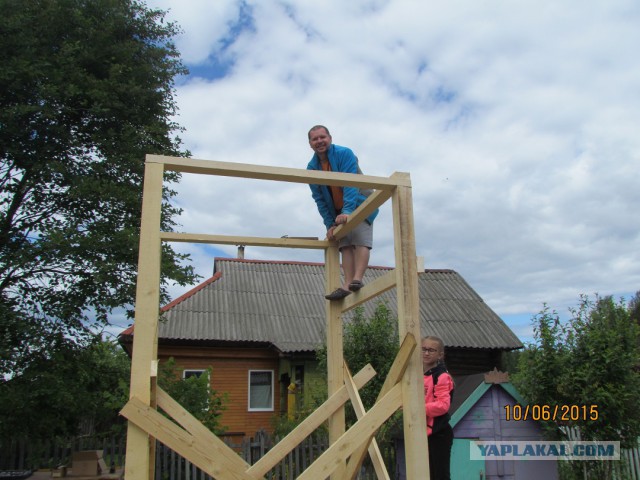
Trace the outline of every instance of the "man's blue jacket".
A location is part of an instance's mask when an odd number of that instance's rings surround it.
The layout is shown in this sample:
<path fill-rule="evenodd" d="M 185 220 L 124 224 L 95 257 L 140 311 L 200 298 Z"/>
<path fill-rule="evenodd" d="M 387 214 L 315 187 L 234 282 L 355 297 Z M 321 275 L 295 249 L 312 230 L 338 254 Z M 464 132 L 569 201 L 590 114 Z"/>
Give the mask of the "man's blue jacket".
<path fill-rule="evenodd" d="M 361 189 L 347 186 L 343 187 L 343 196 L 344 204 L 341 212 L 336 212 L 330 191 L 329 186 L 325 185 L 310 184 L 313 198 L 328 230 L 334 224 L 336 216 L 340 213 L 349 215 L 361 204 L 366 200 L 367 196 L 362 193 Z M 351 149 L 337 145 L 331 144 L 328 151 L 328 157 L 332 172 L 352 173 L 356 174 L 361 173 L 358 167 L 358 159 Z M 308 165 L 306 169 L 313 170 L 322 170 L 319 157 L 315 153 Z M 371 224 L 379 212 L 377 208 L 366 220 Z"/>

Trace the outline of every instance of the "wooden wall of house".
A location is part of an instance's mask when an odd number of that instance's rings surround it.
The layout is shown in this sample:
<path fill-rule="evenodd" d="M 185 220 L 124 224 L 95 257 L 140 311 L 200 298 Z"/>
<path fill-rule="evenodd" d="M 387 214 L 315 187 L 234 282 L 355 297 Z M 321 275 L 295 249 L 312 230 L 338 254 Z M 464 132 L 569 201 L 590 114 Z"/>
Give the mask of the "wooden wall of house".
<path fill-rule="evenodd" d="M 227 429 L 226 433 L 233 437 L 254 436 L 257 431 L 263 429 L 272 432 L 272 417 L 279 413 L 280 380 L 278 370 L 278 354 L 270 349 L 186 347 L 173 346 L 165 347 L 159 344 L 158 357 L 161 362 L 173 357 L 178 365 L 184 369 L 204 369 L 211 368 L 212 372 L 211 381 L 212 388 L 220 393 L 226 393 L 228 397 L 225 410 L 222 415 L 221 422 Z M 272 370 L 274 374 L 274 411 L 248 411 L 248 379 L 250 370 Z"/>
<path fill-rule="evenodd" d="M 495 368 L 502 370 L 501 360 L 502 358 L 501 350 L 491 349 L 465 348 L 453 348 L 447 347 L 445 350 L 445 362 L 450 373 L 455 376 L 489 372 Z"/>

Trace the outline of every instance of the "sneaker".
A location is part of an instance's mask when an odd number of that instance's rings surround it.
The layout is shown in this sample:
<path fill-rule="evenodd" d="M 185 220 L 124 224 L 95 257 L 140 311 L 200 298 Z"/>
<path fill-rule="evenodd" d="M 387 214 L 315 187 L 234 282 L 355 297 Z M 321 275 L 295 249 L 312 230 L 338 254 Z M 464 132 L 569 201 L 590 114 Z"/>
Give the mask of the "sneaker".
<path fill-rule="evenodd" d="M 329 300 L 338 300 L 342 299 L 351 294 L 351 292 L 347 290 L 345 290 L 341 288 L 338 288 L 331 293 L 327 295 L 325 295 L 325 298 Z"/>
<path fill-rule="evenodd" d="M 354 291 L 354 292 L 359 290 L 364 286 L 363 282 L 358 280 L 353 280 L 349 285 L 349 290 Z"/>

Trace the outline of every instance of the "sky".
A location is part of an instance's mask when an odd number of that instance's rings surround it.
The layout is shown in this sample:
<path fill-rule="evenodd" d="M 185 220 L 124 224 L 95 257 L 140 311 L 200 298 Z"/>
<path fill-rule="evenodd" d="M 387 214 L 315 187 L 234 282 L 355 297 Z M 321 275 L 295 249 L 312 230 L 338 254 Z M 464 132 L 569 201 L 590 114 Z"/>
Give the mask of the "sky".
<path fill-rule="evenodd" d="M 579 294 L 628 296 L 640 290 L 640 56 L 640 3 L 635 0 L 542 0 L 361 1 L 325 0 L 321 2 L 205 0 L 146 0 L 149 7 L 169 10 L 165 21 L 176 21 L 182 30 L 175 43 L 190 74 L 176 79 L 177 122 L 186 129 L 180 136 L 193 158 L 304 169 L 313 154 L 306 139 L 309 127 L 321 123 L 330 129 L 334 143 L 353 149 L 365 174 L 387 177 L 397 171 L 411 174 L 417 255 L 424 257 L 426 268 L 453 269 L 459 273 L 524 342 L 532 339 L 531 319 L 546 304 L 563 316 L 579 303 Z M 177 189 L 176 205 L 183 208 L 178 232 L 279 237 L 283 235 L 324 237 L 326 232 L 306 185 L 185 174 Z M 375 223 L 371 265 L 394 266 L 391 204 L 387 202 Z M 214 256 L 236 256 L 236 246 L 173 245 L 176 250 L 191 254 L 196 271 L 206 280 L 212 273 Z M 322 251 L 246 247 L 245 258 L 323 262 Z M 171 291 L 175 298 L 189 289 L 175 286 Z"/>

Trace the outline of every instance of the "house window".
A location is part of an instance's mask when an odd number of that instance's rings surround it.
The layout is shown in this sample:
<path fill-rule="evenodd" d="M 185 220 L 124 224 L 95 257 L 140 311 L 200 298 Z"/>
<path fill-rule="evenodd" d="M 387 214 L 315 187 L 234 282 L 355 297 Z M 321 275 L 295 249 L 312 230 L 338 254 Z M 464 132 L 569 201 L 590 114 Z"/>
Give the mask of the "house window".
<path fill-rule="evenodd" d="M 185 369 L 183 372 L 183 380 L 185 380 L 191 377 L 200 377 L 201 375 L 205 373 L 205 370 L 199 369 Z"/>
<path fill-rule="evenodd" d="M 273 382 L 273 378 L 274 374 L 272 370 L 249 370 L 249 411 L 273 411 L 273 393 L 274 389 Z"/>

